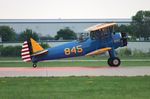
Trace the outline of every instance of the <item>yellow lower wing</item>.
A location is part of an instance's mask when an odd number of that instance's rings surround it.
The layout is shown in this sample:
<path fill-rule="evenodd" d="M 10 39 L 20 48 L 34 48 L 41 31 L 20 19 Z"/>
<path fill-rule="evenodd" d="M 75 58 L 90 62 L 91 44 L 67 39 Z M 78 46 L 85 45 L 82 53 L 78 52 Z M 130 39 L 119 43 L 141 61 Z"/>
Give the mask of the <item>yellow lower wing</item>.
<path fill-rule="evenodd" d="M 85 55 L 86 56 L 88 56 L 98 54 L 105 52 L 109 50 L 111 50 L 111 48 L 109 47 L 107 48 L 102 48 L 91 52 Z"/>

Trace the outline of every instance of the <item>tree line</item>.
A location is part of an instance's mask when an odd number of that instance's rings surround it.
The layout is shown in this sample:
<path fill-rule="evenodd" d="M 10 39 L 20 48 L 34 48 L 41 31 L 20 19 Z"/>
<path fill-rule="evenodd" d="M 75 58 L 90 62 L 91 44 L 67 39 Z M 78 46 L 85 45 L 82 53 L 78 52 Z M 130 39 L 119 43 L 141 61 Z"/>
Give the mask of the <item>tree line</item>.
<path fill-rule="evenodd" d="M 39 34 L 33 31 L 31 30 L 33 29 L 27 29 L 19 34 L 16 33 L 13 28 L 12 28 L 8 26 L 0 26 L 0 37 L 1 37 L 3 42 L 14 41 L 23 41 L 27 40 L 32 37 L 33 38 L 38 41 L 41 40 L 53 40 L 53 39 L 57 40 L 61 38 L 63 38 L 65 40 L 69 40 L 76 39 L 77 37 L 75 32 L 68 27 L 64 28 L 65 29 L 61 29 L 56 33 L 58 34 L 54 37 L 49 36 L 51 35 L 41 36 L 39 36 Z"/>
<path fill-rule="evenodd" d="M 128 35 L 132 36 L 133 39 L 137 38 L 141 38 L 141 37 L 145 39 L 146 40 L 150 40 L 150 11 L 141 11 L 143 10 L 139 11 L 133 16 L 132 15 L 132 20 L 131 24 L 127 25 L 124 25 L 116 26 L 115 29 L 116 30 L 120 32 L 124 32 L 128 33 Z"/>
<path fill-rule="evenodd" d="M 1 37 L 3 42 L 12 41 L 22 41 L 26 40 L 31 37 L 38 41 L 41 40 L 50 40 L 54 39 L 56 40 L 61 39 L 68 40 L 77 39 L 77 36 L 75 32 L 68 27 L 64 28 L 65 29 L 60 29 L 57 33 L 55 37 L 52 37 L 49 35 L 42 37 L 39 36 L 38 33 L 35 32 L 30 29 L 27 29 L 22 32 L 19 34 L 16 33 L 14 29 L 8 26 L 0 26 L 0 37 Z M 132 36 L 133 40 L 134 38 L 138 38 L 142 37 L 146 39 L 144 40 L 150 40 L 150 11 L 141 11 L 143 10 L 139 11 L 133 16 L 132 15 L 132 20 L 131 24 L 125 25 L 119 25 L 115 26 L 115 31 L 121 32 L 125 32 L 129 34 L 128 35 Z"/>

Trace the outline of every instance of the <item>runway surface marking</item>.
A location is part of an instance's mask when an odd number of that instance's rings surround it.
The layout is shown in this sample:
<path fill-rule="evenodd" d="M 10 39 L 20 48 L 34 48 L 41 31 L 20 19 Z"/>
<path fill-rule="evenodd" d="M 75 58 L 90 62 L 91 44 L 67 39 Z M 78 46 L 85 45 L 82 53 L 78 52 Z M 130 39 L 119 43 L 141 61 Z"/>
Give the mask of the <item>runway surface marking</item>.
<path fill-rule="evenodd" d="M 0 77 L 56 77 L 73 76 L 139 76 L 150 75 L 150 66 L 130 67 L 122 67 L 124 66 L 118 67 L 110 67 L 106 66 L 100 67 L 96 66 L 98 67 L 92 66 L 94 67 L 88 67 L 83 66 L 85 67 L 39 67 L 35 68 L 29 67 L 1 67 L 0 70 Z"/>
<path fill-rule="evenodd" d="M 104 61 L 108 61 L 106 60 L 49 60 L 47 61 L 42 61 L 45 62 L 88 62 L 86 61 L 93 62 Z M 150 61 L 150 59 L 129 59 L 131 60 L 127 59 L 125 60 L 120 60 L 123 61 Z M 0 61 L 2 63 L 15 62 L 23 62 L 25 61 L 19 60 L 11 60 L 5 61 L 7 60 L 3 61 Z"/>
<path fill-rule="evenodd" d="M 39 67 L 35 68 L 29 67 L 0 67 L 0 71 L 31 71 L 29 70 L 33 71 L 32 70 L 38 71 L 36 70 L 87 70 L 99 68 L 111 68 L 113 67 L 100 66 L 102 67 L 95 66 L 91 67 L 93 66 L 89 67 L 91 66 L 85 67 L 75 67 L 71 66 L 73 67 Z"/>

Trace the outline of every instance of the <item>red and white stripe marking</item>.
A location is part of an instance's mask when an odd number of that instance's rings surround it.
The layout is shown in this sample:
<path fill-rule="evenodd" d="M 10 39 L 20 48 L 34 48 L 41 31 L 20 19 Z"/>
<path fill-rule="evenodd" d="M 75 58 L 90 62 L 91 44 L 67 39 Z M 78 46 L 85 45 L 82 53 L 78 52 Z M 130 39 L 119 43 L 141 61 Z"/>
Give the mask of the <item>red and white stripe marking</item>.
<path fill-rule="evenodd" d="M 21 52 L 22 60 L 26 62 L 30 62 L 31 60 L 31 58 L 28 45 L 27 41 L 26 40 L 23 44 Z"/>

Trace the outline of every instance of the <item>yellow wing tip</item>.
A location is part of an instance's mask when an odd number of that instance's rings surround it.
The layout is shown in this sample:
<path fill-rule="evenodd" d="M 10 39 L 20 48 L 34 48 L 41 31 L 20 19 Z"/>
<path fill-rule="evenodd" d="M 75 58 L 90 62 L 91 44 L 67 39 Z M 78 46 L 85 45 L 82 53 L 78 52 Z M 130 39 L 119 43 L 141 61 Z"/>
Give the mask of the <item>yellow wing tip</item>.
<path fill-rule="evenodd" d="M 116 25 L 116 23 L 114 22 L 109 22 L 111 23 L 106 23 L 94 25 L 86 29 L 84 30 L 86 31 L 90 31 L 88 32 L 97 30 L 101 29 L 112 26 Z"/>

